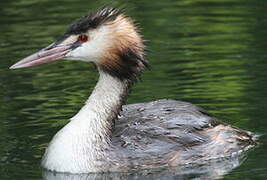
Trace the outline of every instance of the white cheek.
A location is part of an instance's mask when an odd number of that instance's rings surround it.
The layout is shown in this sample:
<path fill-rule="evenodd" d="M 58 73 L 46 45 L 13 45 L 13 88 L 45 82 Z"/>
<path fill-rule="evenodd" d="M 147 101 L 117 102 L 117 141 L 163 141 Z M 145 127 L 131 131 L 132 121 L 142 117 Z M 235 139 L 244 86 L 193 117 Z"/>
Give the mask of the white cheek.
<path fill-rule="evenodd" d="M 77 60 L 79 60 L 91 62 L 97 62 L 103 55 L 111 43 L 109 39 L 110 31 L 107 27 L 102 27 L 102 28 L 94 30 L 89 33 L 90 40 L 88 42 L 84 43 L 79 47 L 75 49 L 67 54 L 68 59 Z"/>

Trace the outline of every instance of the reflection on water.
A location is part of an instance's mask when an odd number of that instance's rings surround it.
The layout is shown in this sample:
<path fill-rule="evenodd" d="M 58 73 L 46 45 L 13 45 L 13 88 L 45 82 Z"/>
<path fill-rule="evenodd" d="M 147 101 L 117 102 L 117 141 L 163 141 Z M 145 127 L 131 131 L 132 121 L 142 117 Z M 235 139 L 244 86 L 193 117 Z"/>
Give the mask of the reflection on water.
<path fill-rule="evenodd" d="M 150 1 L 146 0 L 140 1 L 129 0 L 122 3 L 129 8 L 128 14 L 136 19 L 141 27 L 149 48 L 148 56 L 153 69 L 144 73 L 143 80 L 134 87 L 129 98 L 129 103 L 148 101 L 163 98 L 169 98 L 191 102 L 205 108 L 226 122 L 254 132 L 265 133 L 267 128 L 266 118 L 267 98 L 267 73 L 266 68 L 267 16 L 266 12 L 267 1 L 219 0 L 184 0 Z M 16 1 L 0 1 L 0 58 L 1 62 L 0 71 L 0 179 L 41 179 L 41 172 L 39 168 L 40 159 L 47 144 L 53 136 L 81 106 L 92 89 L 97 79 L 97 75 L 94 66 L 83 63 L 66 61 L 60 61 L 32 68 L 11 71 L 7 68 L 18 60 L 50 43 L 62 34 L 66 26 L 74 19 L 92 10 L 109 1 L 57 0 L 59 1 L 47 0 L 38 1 L 32 0 L 18 0 Z M 266 179 L 267 169 L 266 136 L 260 138 L 261 146 L 249 154 L 247 161 L 223 178 L 227 179 L 242 179 L 246 178 L 261 179 Z M 179 175 L 169 172 L 164 175 L 165 179 L 174 179 L 184 175 Z M 189 173 L 183 178 L 188 179 L 195 177 Z M 121 5 L 122 1 L 114 0 L 114 5 Z M 154 173 L 146 178 L 152 177 Z"/>
<path fill-rule="evenodd" d="M 212 161 L 208 164 L 204 166 L 189 166 L 164 169 L 156 170 L 144 170 L 139 172 L 121 173 L 109 173 L 87 174 L 71 174 L 57 173 L 49 171 L 43 171 L 42 174 L 44 180 L 126 180 L 124 179 L 131 180 L 149 180 L 164 179 L 168 180 L 187 179 L 202 179 L 209 180 L 221 178 L 225 174 L 240 164 L 240 159 L 237 157 L 233 157 L 218 161 Z"/>

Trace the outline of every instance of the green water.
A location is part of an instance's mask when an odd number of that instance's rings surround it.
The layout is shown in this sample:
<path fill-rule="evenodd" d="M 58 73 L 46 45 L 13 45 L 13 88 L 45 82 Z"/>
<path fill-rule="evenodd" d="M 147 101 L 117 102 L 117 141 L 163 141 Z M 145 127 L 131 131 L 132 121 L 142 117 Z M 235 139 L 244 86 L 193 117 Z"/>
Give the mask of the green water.
<path fill-rule="evenodd" d="M 237 168 L 225 175 L 223 179 L 267 179 L 267 139 L 265 135 L 267 126 L 267 1 L 261 0 L 156 0 L 152 1 L 144 0 L 130 0 L 120 1 L 112 0 L 113 4 L 126 6 L 128 14 L 137 21 L 142 29 L 142 33 L 147 41 L 148 51 L 147 56 L 150 61 L 152 69 L 144 73 L 143 80 L 135 85 L 129 97 L 128 103 L 141 102 L 165 98 L 187 101 L 203 107 L 220 119 L 238 127 L 262 134 L 259 147 L 248 153 L 246 160 Z M 33 180 L 42 179 L 39 163 L 46 146 L 52 137 L 82 105 L 93 88 L 97 80 L 97 74 L 93 65 L 80 62 L 68 61 L 60 61 L 36 67 L 11 71 L 7 68 L 20 59 L 47 45 L 60 36 L 68 25 L 76 18 L 111 1 L 67 0 L 13 0 L 7 1 L 1 0 L 0 5 L 0 150 L 0 179 L 22 179 Z"/>

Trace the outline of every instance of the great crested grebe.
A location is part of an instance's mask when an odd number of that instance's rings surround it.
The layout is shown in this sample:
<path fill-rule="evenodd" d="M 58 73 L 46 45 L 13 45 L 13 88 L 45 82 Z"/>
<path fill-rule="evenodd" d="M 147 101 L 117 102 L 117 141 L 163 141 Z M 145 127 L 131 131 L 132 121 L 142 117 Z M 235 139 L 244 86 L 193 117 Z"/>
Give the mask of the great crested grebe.
<path fill-rule="evenodd" d="M 119 10 L 109 7 L 103 7 L 95 13 L 91 13 L 77 20 L 69 27 L 61 38 L 47 47 L 13 65 L 9 69 L 14 69 L 33 66 L 61 59 L 77 60 L 96 63 L 100 76 L 97 85 L 83 107 L 53 138 L 45 152 L 41 164 L 43 168 L 53 171 L 75 173 L 129 171 L 133 169 L 144 169 L 161 167 L 180 166 L 187 164 L 204 164 L 208 161 L 225 157 L 233 157 L 255 145 L 252 133 L 225 124 L 212 117 L 202 109 L 189 103 L 171 100 L 161 100 L 145 103 L 135 104 L 122 106 L 126 99 L 129 88 L 148 64 L 144 56 L 144 46 L 142 38 L 132 20 Z"/>

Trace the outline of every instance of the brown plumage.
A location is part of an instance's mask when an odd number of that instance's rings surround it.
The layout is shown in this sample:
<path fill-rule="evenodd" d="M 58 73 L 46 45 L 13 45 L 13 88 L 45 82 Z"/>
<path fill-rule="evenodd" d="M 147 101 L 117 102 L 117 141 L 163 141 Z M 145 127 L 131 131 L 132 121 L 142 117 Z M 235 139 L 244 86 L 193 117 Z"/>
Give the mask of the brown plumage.
<path fill-rule="evenodd" d="M 116 19 L 111 22 L 108 22 L 106 25 L 111 27 L 109 28 L 114 30 L 111 37 L 111 41 L 114 41 L 113 46 L 109 47 L 102 59 L 98 64 L 100 68 L 114 76 L 118 77 L 121 79 L 127 79 L 131 80 L 136 78 L 143 69 L 148 66 L 148 62 L 144 59 L 144 44 L 142 39 L 140 35 L 137 31 L 136 27 L 132 20 L 128 18 L 124 15 L 120 14 Z"/>

